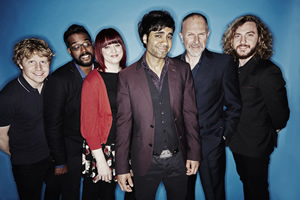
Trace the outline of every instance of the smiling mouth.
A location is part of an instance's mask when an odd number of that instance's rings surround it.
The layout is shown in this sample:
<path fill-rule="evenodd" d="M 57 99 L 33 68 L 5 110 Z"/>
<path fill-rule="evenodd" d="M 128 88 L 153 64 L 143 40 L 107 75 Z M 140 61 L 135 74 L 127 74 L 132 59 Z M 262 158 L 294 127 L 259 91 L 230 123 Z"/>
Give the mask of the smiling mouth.
<path fill-rule="evenodd" d="M 36 76 L 43 76 L 45 74 L 43 73 L 39 74 L 41 73 L 32 73 Z"/>
<path fill-rule="evenodd" d="M 82 60 L 90 60 L 91 56 L 91 55 L 87 53 L 80 56 L 81 61 Z"/>

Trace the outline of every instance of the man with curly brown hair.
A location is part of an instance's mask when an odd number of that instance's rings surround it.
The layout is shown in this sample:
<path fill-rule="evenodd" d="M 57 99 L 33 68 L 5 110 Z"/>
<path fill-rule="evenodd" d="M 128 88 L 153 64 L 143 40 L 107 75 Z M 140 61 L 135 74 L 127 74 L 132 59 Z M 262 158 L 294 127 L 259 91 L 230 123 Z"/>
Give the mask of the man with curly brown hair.
<path fill-rule="evenodd" d="M 235 160 L 237 171 L 243 184 L 244 192 L 244 196 L 246 200 L 252 200 L 269 199 L 268 184 L 268 169 L 270 160 L 270 156 L 277 144 L 277 133 L 286 126 L 289 116 L 289 110 L 286 92 L 285 83 L 280 68 L 269 60 L 273 53 L 272 46 L 272 36 L 268 28 L 258 17 L 251 15 L 246 15 L 236 19 L 227 29 L 223 37 L 223 49 L 225 53 L 233 56 L 239 65 L 239 79 L 241 98 L 243 103 L 237 132 L 229 145 Z"/>

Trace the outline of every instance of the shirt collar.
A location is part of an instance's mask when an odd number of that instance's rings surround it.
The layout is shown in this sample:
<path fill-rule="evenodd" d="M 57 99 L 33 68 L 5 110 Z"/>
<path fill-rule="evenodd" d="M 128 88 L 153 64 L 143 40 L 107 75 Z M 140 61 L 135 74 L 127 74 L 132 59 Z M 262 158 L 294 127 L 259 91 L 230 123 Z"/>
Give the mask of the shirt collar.
<path fill-rule="evenodd" d="M 76 62 L 74 62 L 76 67 L 80 74 L 83 80 L 85 79 L 87 75 L 85 74 Z M 94 68 L 94 62 L 92 65 L 92 71 Z"/>
<path fill-rule="evenodd" d="M 30 93 L 31 92 L 37 92 L 37 89 L 32 87 L 26 80 L 23 76 L 22 74 L 18 77 L 18 81 L 21 86 L 28 92 Z"/>
<path fill-rule="evenodd" d="M 150 70 L 151 70 L 148 64 L 147 65 L 146 56 L 146 52 L 145 52 L 142 57 L 142 64 L 145 69 Z M 165 62 L 163 69 L 165 68 L 168 69 L 169 64 L 170 60 L 168 56 L 167 56 L 164 58 Z"/>

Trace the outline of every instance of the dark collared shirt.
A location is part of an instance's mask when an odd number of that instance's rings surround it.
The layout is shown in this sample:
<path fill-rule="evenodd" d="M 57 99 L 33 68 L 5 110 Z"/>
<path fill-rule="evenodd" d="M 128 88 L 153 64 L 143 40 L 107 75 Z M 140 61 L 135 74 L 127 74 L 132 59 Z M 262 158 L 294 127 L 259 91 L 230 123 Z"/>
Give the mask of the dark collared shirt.
<path fill-rule="evenodd" d="M 203 56 L 201 56 L 198 62 L 194 68 L 192 70 L 192 74 L 194 79 L 195 79 L 197 74 L 198 70 L 200 67 L 202 60 Z M 181 60 L 185 62 L 186 62 L 186 57 L 185 59 L 186 55 L 186 52 L 185 51 L 182 55 L 181 53 L 180 60 Z"/>
<path fill-rule="evenodd" d="M 166 55 L 165 59 L 165 63 L 161 73 L 160 79 L 158 76 L 155 72 L 152 71 L 146 61 L 146 57 L 144 53 L 142 60 L 143 65 L 144 69 L 146 69 L 150 76 L 155 86 L 159 92 L 159 93 L 161 92 L 164 80 L 164 78 L 168 70 L 169 63 L 169 59 Z"/>
<path fill-rule="evenodd" d="M 43 117 L 43 96 L 44 86 L 41 94 L 26 81 L 22 75 L 15 79 L 6 85 L 0 93 L 0 127 L 11 125 L 8 133 L 12 164 L 17 165 L 23 165 L 36 163 L 48 157 L 50 154 L 47 143 L 45 133 Z"/>

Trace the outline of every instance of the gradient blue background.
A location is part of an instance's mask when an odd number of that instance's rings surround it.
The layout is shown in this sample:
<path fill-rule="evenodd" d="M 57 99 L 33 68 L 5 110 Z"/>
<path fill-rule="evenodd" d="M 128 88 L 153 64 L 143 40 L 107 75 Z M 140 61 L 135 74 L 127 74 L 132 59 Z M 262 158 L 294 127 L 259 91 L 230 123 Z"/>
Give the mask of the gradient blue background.
<path fill-rule="evenodd" d="M 63 33 L 71 24 L 76 23 L 86 26 L 93 39 L 101 29 L 108 27 L 114 27 L 121 33 L 126 43 L 128 55 L 128 65 L 136 61 L 142 54 L 144 50 L 137 34 L 137 24 L 143 15 L 147 12 L 154 9 L 161 9 L 168 10 L 174 18 L 177 27 L 174 35 L 173 46 L 169 56 L 175 56 L 183 52 L 184 48 L 179 37 L 180 22 L 185 15 L 193 11 L 200 11 L 207 16 L 211 33 L 207 45 L 208 49 L 222 53 L 221 42 L 222 35 L 229 23 L 238 16 L 249 13 L 257 15 L 267 24 L 274 36 L 274 55 L 272 59 L 282 70 L 285 79 L 291 113 L 287 127 L 279 133 L 279 148 L 275 150 L 271 157 L 269 179 L 271 200 L 295 200 L 300 199 L 300 154 L 299 115 L 300 92 L 298 88 L 300 84 L 300 53 L 299 49 L 300 45 L 299 35 L 300 31 L 300 0 L 248 0 L 229 0 L 225 1 L 211 0 L 148 0 L 112 0 L 108 1 L 98 0 L 66 0 L 62 1 L 56 0 L 0 0 L 0 28 L 1 49 L 0 58 L 0 89 L 19 74 L 19 70 L 12 62 L 14 44 L 27 37 L 40 37 L 47 41 L 56 54 L 51 67 L 51 72 L 71 59 L 63 41 Z M 16 188 L 12 175 L 9 157 L 0 150 L 0 200 L 18 199 Z M 235 166 L 231 152 L 227 148 L 226 196 L 230 200 L 243 200 L 242 185 L 236 172 Z M 197 179 L 196 199 L 204 199 L 199 179 Z M 161 185 L 157 193 L 157 199 L 165 199 L 165 191 Z M 118 187 L 116 192 L 118 200 L 123 198 L 123 194 Z"/>

